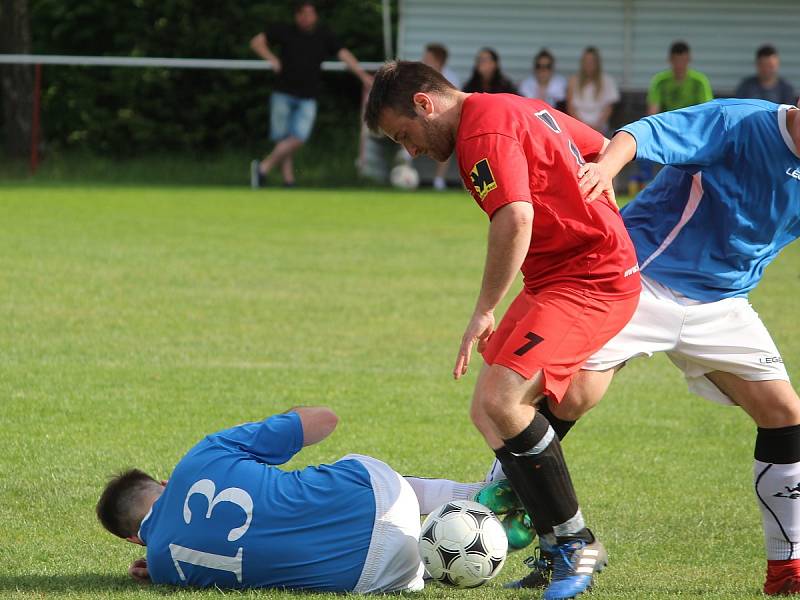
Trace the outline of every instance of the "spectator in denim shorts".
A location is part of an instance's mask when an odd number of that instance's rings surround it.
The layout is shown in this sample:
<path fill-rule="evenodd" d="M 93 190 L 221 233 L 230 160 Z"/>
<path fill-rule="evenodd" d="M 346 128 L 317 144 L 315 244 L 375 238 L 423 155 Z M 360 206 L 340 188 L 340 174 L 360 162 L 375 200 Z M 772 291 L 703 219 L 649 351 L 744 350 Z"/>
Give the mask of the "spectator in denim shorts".
<path fill-rule="evenodd" d="M 266 176 L 274 166 L 280 165 L 285 187 L 294 185 L 293 155 L 309 137 L 315 120 L 321 75 L 321 63 L 326 57 L 335 55 L 369 88 L 372 78 L 361 67 L 352 53 L 343 47 L 333 32 L 318 23 L 318 15 L 314 1 L 307 0 L 294 3 L 294 22 L 290 24 L 272 24 L 251 39 L 250 46 L 255 53 L 270 63 L 277 76 L 271 99 L 271 140 L 276 144 L 271 153 L 261 161 L 254 160 L 251 164 L 251 187 L 256 188 L 263 186 Z M 277 44 L 280 48 L 280 58 L 273 53 L 270 44 Z"/>

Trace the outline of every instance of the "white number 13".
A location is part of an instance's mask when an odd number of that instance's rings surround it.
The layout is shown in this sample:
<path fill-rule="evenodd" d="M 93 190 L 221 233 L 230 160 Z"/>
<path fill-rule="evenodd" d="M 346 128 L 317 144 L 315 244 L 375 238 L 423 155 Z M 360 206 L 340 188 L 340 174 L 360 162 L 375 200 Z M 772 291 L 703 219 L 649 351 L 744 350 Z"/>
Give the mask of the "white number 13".
<path fill-rule="evenodd" d="M 204 518 L 209 519 L 214 508 L 222 502 L 229 502 L 241 508 L 247 517 L 243 525 L 230 530 L 227 536 L 227 541 L 235 541 L 241 538 L 249 528 L 252 520 L 253 504 L 252 498 L 244 489 L 232 487 L 224 489 L 215 495 L 216 488 L 214 482 L 208 479 L 202 479 L 193 484 L 186 495 L 183 508 L 183 518 L 187 525 L 191 522 L 192 513 L 189 507 L 189 498 L 196 494 L 204 496 L 208 502 L 208 509 Z M 236 555 L 232 556 L 219 555 L 191 549 L 175 544 L 170 544 L 169 548 L 177 572 L 182 581 L 186 581 L 185 575 L 179 564 L 181 562 L 213 569 L 222 570 L 233 573 L 236 577 L 238 582 L 242 584 L 242 576 L 243 548 L 239 547 Z"/>

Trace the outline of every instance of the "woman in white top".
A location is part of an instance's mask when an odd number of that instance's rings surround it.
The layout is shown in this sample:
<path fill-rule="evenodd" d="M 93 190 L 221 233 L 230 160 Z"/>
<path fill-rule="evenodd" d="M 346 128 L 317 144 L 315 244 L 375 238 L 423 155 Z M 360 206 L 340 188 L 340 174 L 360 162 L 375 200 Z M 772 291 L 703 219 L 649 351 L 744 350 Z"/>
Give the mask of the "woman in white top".
<path fill-rule="evenodd" d="M 555 59 L 549 51 L 543 48 L 533 59 L 533 74 L 522 81 L 519 88 L 519 94 L 531 98 L 538 98 L 557 108 L 563 109 L 563 103 L 566 98 L 566 91 L 567 83 L 564 77 L 555 72 Z"/>
<path fill-rule="evenodd" d="M 600 55 L 596 48 L 590 46 L 585 49 L 581 57 L 579 72 L 570 78 L 567 93 L 567 113 L 600 132 L 605 134 L 609 133 L 609 119 L 613 109 L 613 105 L 620 100 L 619 90 L 613 78 L 603 73 Z"/>

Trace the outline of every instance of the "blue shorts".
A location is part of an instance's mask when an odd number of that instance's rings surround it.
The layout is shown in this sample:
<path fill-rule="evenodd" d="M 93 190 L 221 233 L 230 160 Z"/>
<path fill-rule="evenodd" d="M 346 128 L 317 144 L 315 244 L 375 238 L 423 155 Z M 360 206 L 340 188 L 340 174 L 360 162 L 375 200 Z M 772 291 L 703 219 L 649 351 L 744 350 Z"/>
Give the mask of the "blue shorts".
<path fill-rule="evenodd" d="M 277 91 L 272 93 L 270 105 L 271 121 L 271 138 L 272 142 L 278 142 L 289 137 L 293 137 L 305 142 L 311 134 L 317 111 L 317 101 L 312 98 L 300 98 Z"/>

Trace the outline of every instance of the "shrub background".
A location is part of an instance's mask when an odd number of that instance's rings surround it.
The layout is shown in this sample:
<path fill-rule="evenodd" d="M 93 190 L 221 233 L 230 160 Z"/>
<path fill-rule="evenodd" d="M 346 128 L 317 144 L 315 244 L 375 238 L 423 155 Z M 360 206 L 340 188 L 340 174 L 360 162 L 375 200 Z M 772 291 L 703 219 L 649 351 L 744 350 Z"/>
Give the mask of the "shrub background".
<path fill-rule="evenodd" d="M 262 152 L 268 148 L 268 96 L 275 78 L 271 72 L 243 71 L 44 66 L 42 105 L 43 147 L 48 151 L 77 150 L 121 158 L 157 152 L 209 153 L 232 149 Z M 113 3 L 113 8 L 104 0 L 84 0 L 78 4 L 64 0 L 32 0 L 30 5 L 33 52 L 46 54 L 253 59 L 248 40 L 269 22 L 291 20 L 291 2 L 244 2 L 237 0 L 198 2 L 187 0 L 128 0 Z M 381 0 L 319 1 L 320 17 L 362 61 L 383 60 Z M 325 73 L 318 121 L 311 144 L 346 137 L 354 147 L 356 143 L 361 85 L 350 73 Z"/>

